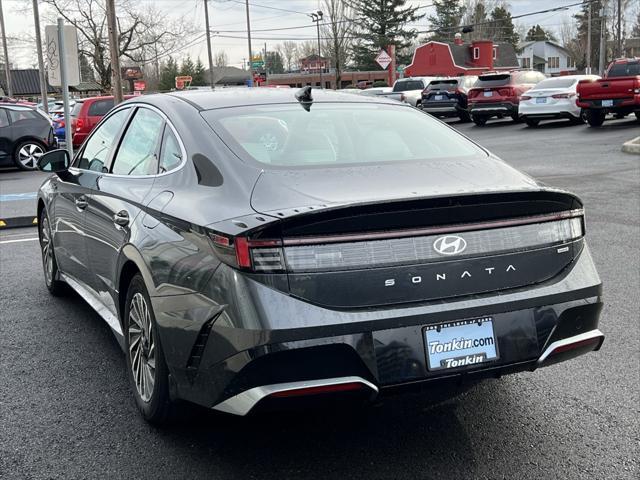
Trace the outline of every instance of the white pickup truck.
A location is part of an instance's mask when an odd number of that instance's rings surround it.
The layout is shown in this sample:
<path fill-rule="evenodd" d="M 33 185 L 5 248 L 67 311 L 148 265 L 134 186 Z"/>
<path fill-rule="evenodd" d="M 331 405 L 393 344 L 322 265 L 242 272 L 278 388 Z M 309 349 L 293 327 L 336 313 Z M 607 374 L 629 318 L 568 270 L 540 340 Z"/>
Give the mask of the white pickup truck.
<path fill-rule="evenodd" d="M 421 102 L 421 94 L 422 92 L 432 80 L 438 79 L 441 77 L 408 77 L 397 80 L 394 84 L 391 92 L 381 94 L 381 96 L 408 103 L 414 106 L 418 106 Z"/>

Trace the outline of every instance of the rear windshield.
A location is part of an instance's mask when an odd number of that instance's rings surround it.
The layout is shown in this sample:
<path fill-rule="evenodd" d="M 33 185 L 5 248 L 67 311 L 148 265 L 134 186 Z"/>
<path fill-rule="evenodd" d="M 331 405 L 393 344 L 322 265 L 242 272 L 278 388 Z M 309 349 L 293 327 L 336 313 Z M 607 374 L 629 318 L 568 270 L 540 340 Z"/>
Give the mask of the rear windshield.
<path fill-rule="evenodd" d="M 77 101 L 73 106 L 73 107 L 70 112 L 70 115 L 77 118 L 79 116 L 81 108 L 82 108 L 83 102 L 79 101 Z"/>
<path fill-rule="evenodd" d="M 450 89 L 455 88 L 458 84 L 458 80 L 453 79 L 455 80 L 439 80 L 430 82 L 428 86 L 428 90 L 435 90 Z"/>
<path fill-rule="evenodd" d="M 623 64 L 614 64 L 608 72 L 607 76 L 610 77 L 635 76 L 640 75 L 640 62 L 630 62 Z"/>
<path fill-rule="evenodd" d="M 427 161 L 439 158 L 472 159 L 480 155 L 485 156 L 484 151 L 452 129 L 420 111 L 404 106 L 356 103 L 315 103 L 308 112 L 297 103 L 293 104 L 228 108 L 206 111 L 201 114 L 235 154 L 242 159 L 280 167 L 295 168 L 318 165 L 339 165 L 410 161 Z"/>
<path fill-rule="evenodd" d="M 502 74 L 500 75 L 493 75 L 479 76 L 477 81 L 475 82 L 474 87 L 489 87 L 509 85 L 511 79 L 511 75 L 507 74 Z"/>
<path fill-rule="evenodd" d="M 111 110 L 114 106 L 114 99 L 107 99 L 103 100 L 94 101 L 89 107 L 88 116 L 103 116 Z"/>
<path fill-rule="evenodd" d="M 540 89 L 553 88 L 568 88 L 576 84 L 578 80 L 574 78 L 552 78 L 550 79 L 544 80 L 536 85 L 535 88 L 536 90 Z"/>
<path fill-rule="evenodd" d="M 400 81 L 396 82 L 393 88 L 393 92 L 401 92 L 413 90 L 419 90 L 425 88 L 422 82 L 418 80 L 408 80 L 406 81 Z"/>

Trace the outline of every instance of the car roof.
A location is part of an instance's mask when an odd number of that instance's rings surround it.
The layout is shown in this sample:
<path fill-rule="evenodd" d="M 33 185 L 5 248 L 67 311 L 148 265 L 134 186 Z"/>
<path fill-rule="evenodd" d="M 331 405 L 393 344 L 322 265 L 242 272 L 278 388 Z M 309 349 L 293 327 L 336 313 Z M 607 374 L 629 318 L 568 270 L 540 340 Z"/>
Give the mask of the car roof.
<path fill-rule="evenodd" d="M 142 101 L 154 104 L 154 96 L 160 101 L 160 97 L 169 96 L 180 99 L 190 104 L 199 110 L 206 110 L 242 106 L 275 104 L 296 103 L 295 94 L 299 89 L 248 88 L 237 90 L 218 89 L 211 91 L 193 91 L 175 92 L 137 97 Z M 312 89 L 313 102 L 322 103 L 382 103 L 394 105 L 401 105 L 397 101 L 369 96 L 354 95 L 350 93 L 330 90 Z"/>

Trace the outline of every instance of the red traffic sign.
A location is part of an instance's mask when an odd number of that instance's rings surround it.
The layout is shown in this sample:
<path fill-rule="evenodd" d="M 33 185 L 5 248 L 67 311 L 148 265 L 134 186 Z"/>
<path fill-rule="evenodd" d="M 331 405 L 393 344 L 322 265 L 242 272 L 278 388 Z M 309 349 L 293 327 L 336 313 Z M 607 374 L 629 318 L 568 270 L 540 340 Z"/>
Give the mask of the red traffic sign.
<path fill-rule="evenodd" d="M 392 63 L 392 59 L 390 55 L 383 49 L 382 48 L 376 57 L 375 56 L 375 60 L 383 69 L 387 69 L 388 66 Z"/>
<path fill-rule="evenodd" d="M 144 91 L 146 88 L 146 82 L 144 81 L 134 81 L 133 83 L 134 91 Z"/>

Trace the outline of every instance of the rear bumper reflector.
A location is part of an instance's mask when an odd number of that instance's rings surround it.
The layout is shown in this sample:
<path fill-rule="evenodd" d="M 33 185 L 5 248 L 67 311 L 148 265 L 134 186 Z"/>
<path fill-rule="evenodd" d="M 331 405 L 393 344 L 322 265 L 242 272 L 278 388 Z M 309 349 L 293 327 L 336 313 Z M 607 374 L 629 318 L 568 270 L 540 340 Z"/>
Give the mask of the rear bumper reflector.
<path fill-rule="evenodd" d="M 227 413 L 243 416 L 249 413 L 259 401 L 267 397 L 278 398 L 289 398 L 331 393 L 336 393 L 367 389 L 371 390 L 371 395 L 375 396 L 378 392 L 378 388 L 370 382 L 360 377 L 354 376 L 284 383 L 255 387 L 240 393 L 214 406 L 213 409 Z"/>
<path fill-rule="evenodd" d="M 556 355 L 574 350 L 580 350 L 590 351 L 599 350 L 604 340 L 604 335 L 600 330 L 596 329 L 581 334 L 556 341 L 550 344 L 545 350 L 538 360 L 538 366 L 542 366 L 548 363 L 552 363 L 551 360 Z"/>

